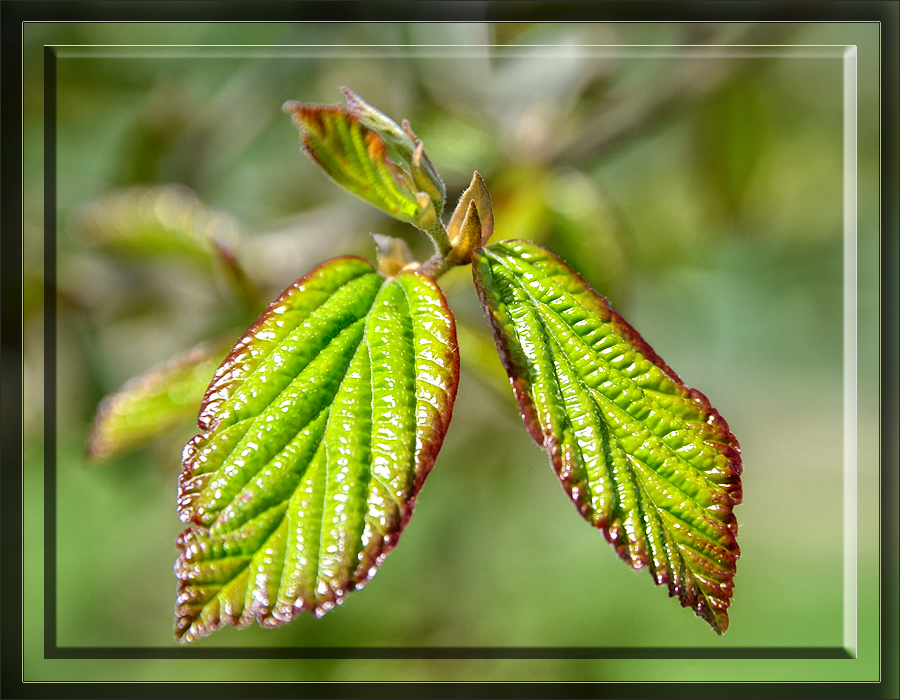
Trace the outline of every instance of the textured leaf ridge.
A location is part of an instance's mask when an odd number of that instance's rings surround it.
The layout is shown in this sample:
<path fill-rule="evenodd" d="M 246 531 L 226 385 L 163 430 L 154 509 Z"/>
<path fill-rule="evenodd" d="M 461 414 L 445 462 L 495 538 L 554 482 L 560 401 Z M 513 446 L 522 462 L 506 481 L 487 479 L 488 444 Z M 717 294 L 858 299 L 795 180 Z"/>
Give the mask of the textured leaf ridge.
<path fill-rule="evenodd" d="M 243 628 L 255 619 L 266 628 L 284 624 L 305 610 L 321 615 L 342 602 L 346 594 L 365 585 L 394 546 L 413 511 L 415 498 L 434 462 L 449 424 L 458 378 L 458 355 L 454 320 L 436 283 L 424 274 L 405 271 L 387 281 L 362 258 L 344 257 L 327 262 L 291 286 L 262 314 L 217 371 L 207 391 L 198 422 L 203 432 L 185 446 L 178 498 L 180 519 L 191 524 L 178 538 L 176 637 L 188 643 L 227 624 Z"/>
<path fill-rule="evenodd" d="M 530 435 L 550 453 L 551 462 L 569 496 L 584 518 L 600 529 L 622 559 L 637 570 L 647 565 L 657 584 L 667 584 L 670 593 L 701 616 L 720 634 L 726 631 L 736 565 L 740 553 L 733 507 L 742 501 L 740 448 L 726 423 L 701 392 L 688 388 L 611 306 L 565 263 L 544 249 L 527 241 L 504 241 L 477 251 L 472 264 L 476 286 Z"/>

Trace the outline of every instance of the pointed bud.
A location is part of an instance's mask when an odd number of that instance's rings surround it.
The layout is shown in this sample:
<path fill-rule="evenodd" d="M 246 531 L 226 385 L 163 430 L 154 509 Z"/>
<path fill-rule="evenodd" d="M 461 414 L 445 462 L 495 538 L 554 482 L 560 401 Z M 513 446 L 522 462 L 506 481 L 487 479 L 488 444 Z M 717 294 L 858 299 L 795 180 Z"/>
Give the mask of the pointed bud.
<path fill-rule="evenodd" d="M 456 237 L 451 241 L 453 245 L 450 256 L 454 264 L 468 264 L 472 259 L 474 252 L 482 247 L 482 226 L 475 201 L 471 200 Z"/>
<path fill-rule="evenodd" d="M 447 227 L 451 241 L 455 247 L 462 236 L 462 230 L 471 204 L 475 205 L 480 226 L 480 245 L 484 245 L 493 233 L 493 216 L 490 195 L 480 174 L 476 171 L 469 186 L 463 193 Z"/>

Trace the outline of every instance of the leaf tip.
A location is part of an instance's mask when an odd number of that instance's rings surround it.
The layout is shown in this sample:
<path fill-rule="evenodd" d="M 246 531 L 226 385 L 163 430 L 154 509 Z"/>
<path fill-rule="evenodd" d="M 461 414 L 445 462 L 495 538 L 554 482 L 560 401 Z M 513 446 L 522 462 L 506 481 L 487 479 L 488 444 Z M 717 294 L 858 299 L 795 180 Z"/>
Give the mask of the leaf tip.
<path fill-rule="evenodd" d="M 288 100 L 283 103 L 282 107 L 282 111 L 287 114 L 291 114 L 298 111 L 301 107 L 301 102 L 294 100 Z"/>
<path fill-rule="evenodd" d="M 349 112 L 355 116 L 359 116 L 368 111 L 369 106 L 354 92 L 349 88 L 345 86 L 341 86 L 340 89 L 345 98 L 346 104 Z"/>

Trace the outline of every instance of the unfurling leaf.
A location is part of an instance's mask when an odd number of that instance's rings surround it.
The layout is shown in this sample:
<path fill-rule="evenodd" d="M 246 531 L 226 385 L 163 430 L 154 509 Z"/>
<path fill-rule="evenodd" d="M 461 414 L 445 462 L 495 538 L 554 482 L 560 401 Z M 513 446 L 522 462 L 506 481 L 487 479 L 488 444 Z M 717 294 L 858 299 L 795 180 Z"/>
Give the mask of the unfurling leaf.
<path fill-rule="evenodd" d="M 416 496 L 439 451 L 450 419 L 458 381 L 458 355 L 454 320 L 436 283 L 424 274 L 407 270 L 386 281 L 367 260 L 345 256 L 327 262 L 288 288 L 264 313 L 237 344 L 216 373 L 204 399 L 198 423 L 203 432 L 186 445 L 179 485 L 179 516 L 192 524 L 178 537 L 176 635 L 184 643 L 206 635 L 227 623 L 241 628 L 256 620 L 266 628 L 284 624 L 305 610 L 322 615 L 369 580 L 398 539 L 412 513 Z"/>
<path fill-rule="evenodd" d="M 442 211 L 445 195 L 444 185 L 424 151 L 423 147 L 406 123 L 402 128 L 346 89 L 348 106 L 332 105 L 325 106 L 291 101 L 284 103 L 283 110 L 290 114 L 300 130 L 303 149 L 336 183 L 394 217 L 427 230 L 434 227 Z"/>
<path fill-rule="evenodd" d="M 165 431 L 183 422 L 187 425 L 202 398 L 212 376 L 231 346 L 231 341 L 212 341 L 199 345 L 132 379 L 102 401 L 94 419 L 86 453 L 94 459 L 110 459 L 145 444 Z"/>
<path fill-rule="evenodd" d="M 366 126 L 384 138 L 387 144 L 395 149 L 403 163 L 407 165 L 415 183 L 432 200 L 437 216 L 441 215 L 446 195 L 445 185 L 424 150 L 424 146 L 412 130 L 408 121 L 404 120 L 401 128 L 388 117 L 365 102 L 357 95 L 347 88 L 341 88 L 346 98 L 348 111 Z"/>
<path fill-rule="evenodd" d="M 657 584 L 668 584 L 669 592 L 707 621 L 720 634 L 726 630 L 738 551 L 733 507 L 742 500 L 740 448 L 728 425 L 700 392 L 688 388 L 619 315 L 565 263 L 541 247 L 525 241 L 504 241 L 476 251 L 473 262 L 475 283 L 530 435 L 547 450 L 564 488 L 583 517 L 601 530 L 623 560 L 636 569 L 648 566 Z"/>

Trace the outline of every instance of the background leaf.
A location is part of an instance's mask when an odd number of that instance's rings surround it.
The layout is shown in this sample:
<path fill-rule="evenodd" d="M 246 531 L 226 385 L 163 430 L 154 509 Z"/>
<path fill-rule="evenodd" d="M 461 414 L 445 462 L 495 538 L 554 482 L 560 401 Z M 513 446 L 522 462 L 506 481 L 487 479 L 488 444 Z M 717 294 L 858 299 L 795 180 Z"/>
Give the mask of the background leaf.
<path fill-rule="evenodd" d="M 198 424 L 205 431 L 186 446 L 179 486 L 179 516 L 191 524 L 177 540 L 181 553 L 175 568 L 179 581 L 176 636 L 184 643 L 209 634 L 225 622 L 242 628 L 255 619 L 269 628 L 288 622 L 305 609 L 320 616 L 342 601 L 347 592 L 364 586 L 393 547 L 411 515 L 417 494 L 434 462 L 449 423 L 458 380 L 458 353 L 453 319 L 435 282 L 421 273 L 405 272 L 387 282 L 362 258 L 346 257 L 329 261 L 295 283 L 273 303 L 237 345 L 215 375 L 204 400 Z"/>
<path fill-rule="evenodd" d="M 214 257 L 219 247 L 229 250 L 238 242 L 240 228 L 234 218 L 206 207 L 189 188 L 178 185 L 165 185 L 154 187 L 137 186 L 119 189 L 84 205 L 73 219 L 71 226 L 73 234 L 79 241 L 91 246 L 123 255 L 138 256 L 170 255 L 176 254 L 202 262 Z"/>
<path fill-rule="evenodd" d="M 647 564 L 657 584 L 668 584 L 670 595 L 676 595 L 721 634 L 726 630 L 736 561 L 739 556 L 733 507 L 741 501 L 740 447 L 724 421 L 701 393 L 688 388 L 619 315 L 564 262 L 539 246 L 523 241 L 506 241 L 478 251 L 472 264 L 476 285 L 528 429 L 534 439 L 550 453 L 552 464 L 571 499 L 583 516 L 602 531 L 622 559 L 638 570 Z"/>
<path fill-rule="evenodd" d="M 130 380 L 101 402 L 93 423 L 87 449 L 89 456 L 101 459 L 112 458 L 148 442 L 168 430 L 186 421 L 195 413 L 212 376 L 231 346 L 231 340 L 224 341 L 220 339 L 201 344 Z"/>
<path fill-rule="evenodd" d="M 113 259 L 140 261 L 146 266 L 148 258 L 171 264 L 172 260 L 184 260 L 197 269 L 207 272 L 215 271 L 244 308 L 256 314 L 261 306 L 258 291 L 248 276 L 238 256 L 241 233 L 240 225 L 234 217 L 208 207 L 188 188 L 181 185 L 172 184 L 152 187 L 136 186 L 117 189 L 82 206 L 69 222 L 70 233 L 81 244 L 110 255 Z"/>

